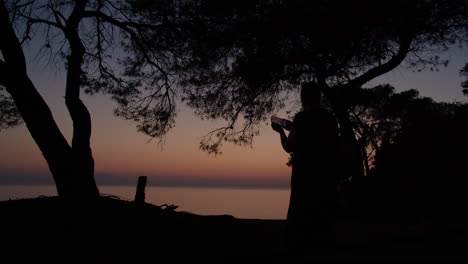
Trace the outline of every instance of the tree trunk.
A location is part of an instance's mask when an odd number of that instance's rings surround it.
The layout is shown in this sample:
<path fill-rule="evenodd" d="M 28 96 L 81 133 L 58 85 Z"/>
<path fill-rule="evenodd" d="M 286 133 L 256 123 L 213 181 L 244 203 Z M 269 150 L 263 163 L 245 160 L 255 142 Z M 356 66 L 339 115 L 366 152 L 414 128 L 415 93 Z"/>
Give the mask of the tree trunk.
<path fill-rule="evenodd" d="M 14 32 L 3 0 L 0 0 L 0 32 L 2 32 L 2 41 L 0 41 L 0 50 L 4 58 L 4 62 L 0 60 L 0 84 L 4 86 L 13 99 L 31 135 L 35 141 L 47 162 L 56 185 L 57 191 L 59 196 L 71 198 L 96 198 L 99 194 L 94 178 L 94 163 L 89 144 L 78 148 L 80 137 L 73 142 L 76 147 L 72 148 L 68 143 L 59 129 L 49 108 L 27 75 L 25 59 L 20 43 Z M 81 138 L 90 133 L 90 121 L 89 114 L 86 108 L 78 97 L 78 100 L 67 101 L 69 108 L 76 109 L 74 119 L 86 120 L 82 123 L 89 124 L 88 128 L 83 125 L 85 132 Z M 86 141 L 89 142 L 89 136 Z"/>
<path fill-rule="evenodd" d="M 87 2 L 86 0 L 77 0 L 73 10 L 68 19 L 64 32 L 65 36 L 69 42 L 71 53 L 67 58 L 68 64 L 66 86 L 65 101 L 71 117 L 73 124 L 72 155 L 74 162 L 73 172 L 79 192 L 76 194 L 88 198 L 99 197 L 99 192 L 94 177 L 94 161 L 90 145 L 91 131 L 91 118 L 88 110 L 80 98 L 81 77 L 82 71 L 81 67 L 85 50 L 78 33 L 78 26 Z"/>
<path fill-rule="evenodd" d="M 94 178 L 94 161 L 90 145 L 91 127 L 91 119 L 87 109 L 80 99 L 71 100 L 67 98 L 66 100 L 66 104 L 72 118 L 74 127 L 73 132 L 72 148 L 73 170 L 72 174 L 74 178 L 75 189 L 78 192 L 73 195 L 86 199 L 99 197 L 99 191 Z"/>
<path fill-rule="evenodd" d="M 341 126 L 340 130 L 351 144 L 352 152 L 355 160 L 354 163 L 352 175 L 353 180 L 359 180 L 365 175 L 364 160 L 364 156 L 360 149 L 359 143 L 356 138 L 347 112 L 348 108 L 346 100 L 354 91 L 369 81 L 390 71 L 397 67 L 405 58 L 411 47 L 414 36 L 413 31 L 409 29 L 407 31 L 401 32 L 398 51 L 389 60 L 370 69 L 361 75 L 349 81 L 344 85 L 331 88 L 326 82 L 327 76 L 333 76 L 334 72 L 332 71 L 325 74 L 326 70 L 320 69 L 317 73 L 317 81 L 322 86 L 322 90 L 327 98 L 330 100 L 333 109 L 339 121 Z"/>
<path fill-rule="evenodd" d="M 27 76 L 20 76 L 17 74 L 8 74 L 10 81 L 5 85 L 6 89 L 10 94 L 14 100 L 19 111 L 30 133 L 47 162 L 57 188 L 57 192 L 59 196 L 66 196 L 73 188 L 73 184 L 71 184 L 69 175 L 70 171 L 71 149 L 66 140 L 60 131 L 55 121 L 49 108 L 43 99 L 37 91 Z"/>
<path fill-rule="evenodd" d="M 364 158 L 362 154 L 361 149 L 355 135 L 350 122 L 347 116 L 342 113 L 340 113 L 338 118 L 340 123 L 340 130 L 342 134 L 346 139 L 346 142 L 349 142 L 349 148 L 351 148 L 351 152 L 352 154 L 350 158 L 352 159 L 352 167 L 351 165 L 352 170 L 350 172 L 352 181 L 359 180 L 363 177 L 365 172 L 364 163 Z"/>
<path fill-rule="evenodd" d="M 339 123 L 341 136 L 344 137 L 345 141 L 348 145 L 350 156 L 350 161 L 346 161 L 351 163 L 351 167 L 346 169 L 350 170 L 347 173 L 346 177 L 351 177 L 352 180 L 357 180 L 361 179 L 364 175 L 365 171 L 364 164 L 364 160 L 358 140 L 357 140 L 351 123 L 347 111 L 347 105 L 345 101 L 345 96 L 341 93 L 341 89 L 338 87 L 334 87 L 332 88 L 327 85 L 324 78 L 319 78 L 318 83 L 323 87 L 322 91 L 327 99 L 330 101 L 331 105 Z"/>
<path fill-rule="evenodd" d="M 369 176 L 370 174 L 370 169 L 369 158 L 365 148 L 365 146 L 361 146 L 361 154 L 363 158 L 364 172 L 365 170 L 365 176 Z"/>

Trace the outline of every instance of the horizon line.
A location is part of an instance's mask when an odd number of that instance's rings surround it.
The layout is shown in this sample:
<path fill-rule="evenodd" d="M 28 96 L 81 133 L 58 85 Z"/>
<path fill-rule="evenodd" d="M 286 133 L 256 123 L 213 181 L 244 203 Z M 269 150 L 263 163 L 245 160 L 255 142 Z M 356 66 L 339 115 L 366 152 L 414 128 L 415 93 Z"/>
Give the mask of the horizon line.
<path fill-rule="evenodd" d="M 184 184 L 170 183 L 154 184 L 148 183 L 145 187 L 155 187 L 178 188 L 209 188 L 232 189 L 275 189 L 280 190 L 289 189 L 289 186 L 277 185 L 266 185 L 230 184 Z M 9 186 L 42 186 L 55 187 L 54 183 L 1 183 L 0 181 L 0 186 L 8 187 Z M 97 184 L 98 188 L 103 186 L 112 187 L 135 187 L 136 189 L 137 184 L 123 183 L 107 183 L 105 184 Z"/>

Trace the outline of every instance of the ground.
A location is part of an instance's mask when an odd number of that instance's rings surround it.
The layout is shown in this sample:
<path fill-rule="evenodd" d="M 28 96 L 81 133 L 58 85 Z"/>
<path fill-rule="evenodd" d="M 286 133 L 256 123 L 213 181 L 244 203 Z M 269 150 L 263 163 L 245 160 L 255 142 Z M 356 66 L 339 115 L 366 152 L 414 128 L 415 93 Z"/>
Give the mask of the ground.
<path fill-rule="evenodd" d="M 210 257 L 256 257 L 276 259 L 287 259 L 300 256 L 291 256 L 286 249 L 284 241 L 285 221 L 279 220 L 239 219 L 228 215 L 204 216 L 193 214 L 145 203 L 139 204 L 110 197 L 91 202 L 66 201 L 57 197 L 40 197 L 42 198 L 14 200 L 0 202 L 1 228 L 4 257 L 20 260 L 24 258 L 38 260 L 62 260 L 64 256 L 74 260 L 91 258 L 104 261 L 115 260 L 144 261 L 164 258 L 177 259 L 194 259 Z M 320 258 L 344 260 L 381 259 L 468 259 L 468 232 L 459 224 L 444 228 L 433 224 L 424 226 L 352 223 L 348 220 L 340 220 L 337 226 L 337 246 L 333 254 L 310 253 L 299 258 Z"/>

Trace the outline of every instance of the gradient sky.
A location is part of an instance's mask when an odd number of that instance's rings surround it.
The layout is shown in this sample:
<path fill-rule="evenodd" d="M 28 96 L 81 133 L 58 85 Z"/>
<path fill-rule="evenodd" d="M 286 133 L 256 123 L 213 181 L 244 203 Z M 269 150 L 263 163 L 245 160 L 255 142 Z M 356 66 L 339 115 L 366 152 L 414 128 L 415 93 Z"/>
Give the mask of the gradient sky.
<path fill-rule="evenodd" d="M 113 116 L 114 102 L 102 95 L 89 96 L 83 95 L 83 100 L 90 110 L 93 120 L 92 146 L 95 160 L 96 179 L 99 185 L 118 184 L 136 184 L 138 175 L 149 175 L 148 184 L 155 185 L 221 186 L 269 188 L 274 187 L 289 187 L 290 168 L 286 166 L 288 155 L 282 150 L 278 134 L 272 131 L 268 123 L 263 126 L 260 136 L 256 137 L 252 148 L 240 147 L 227 144 L 223 147 L 223 155 L 215 157 L 199 150 L 200 137 L 222 123 L 200 120 L 186 107 L 179 104 L 176 125 L 167 135 L 160 145 L 157 140 L 149 141 L 148 137 L 136 131 L 134 123 Z M 383 83 L 389 83 L 399 91 L 414 89 L 419 90 L 421 95 L 431 97 L 436 101 L 459 102 L 468 102 L 468 97 L 463 96 L 460 85 L 462 79 L 459 75 L 459 71 L 468 60 L 467 51 L 456 48 L 447 53 L 451 61 L 447 68 L 442 68 L 437 72 L 428 71 L 416 73 L 401 67 L 365 85 L 369 87 Z M 48 170 L 47 165 L 24 125 L 0 132 L 0 184 L 52 184 L 52 178 Z M 49 105 L 59 126 L 66 137 L 70 141 L 72 125 L 64 103 L 64 72 L 58 72 L 45 67 L 40 63 L 36 63 L 29 55 L 29 74 L 34 83 Z"/>

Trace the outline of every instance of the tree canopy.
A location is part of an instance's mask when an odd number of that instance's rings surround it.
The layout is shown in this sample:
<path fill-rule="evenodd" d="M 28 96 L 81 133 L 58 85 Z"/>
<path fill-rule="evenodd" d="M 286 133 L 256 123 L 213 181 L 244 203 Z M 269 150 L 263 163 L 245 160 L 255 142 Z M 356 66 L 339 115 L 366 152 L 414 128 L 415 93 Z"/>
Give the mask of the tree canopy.
<path fill-rule="evenodd" d="M 144 16 L 136 14 L 133 7 L 134 1 L 81 0 L 77 1 L 57 0 L 40 0 L 16 1 L 0 0 L 0 30 L 2 37 L 0 44 L 1 57 L 0 62 L 0 110 L 2 114 L 0 129 L 20 123 L 18 112 L 46 159 L 56 184 L 60 196 L 96 198 L 99 194 L 94 178 L 94 162 L 90 144 L 91 130 L 91 115 L 79 96 L 83 87 L 89 94 L 101 92 L 110 95 L 117 103 L 116 115 L 136 121 L 139 130 L 153 137 L 159 137 L 165 133 L 173 126 L 175 113 L 175 94 L 173 76 L 179 60 L 177 53 L 179 47 L 172 40 L 179 32 L 176 21 L 173 15 L 176 9 L 169 1 L 160 1 L 158 7 L 153 10 L 151 23 L 145 23 Z M 64 89 L 65 102 L 73 123 L 73 136 L 71 144 L 68 143 L 56 123 L 49 108 L 30 79 L 27 72 L 28 67 L 22 47 L 30 42 L 41 46 L 40 51 L 49 62 L 64 66 L 66 73 L 66 81 Z"/>
<path fill-rule="evenodd" d="M 34 1 L 5 1 L 14 28 L 21 44 L 26 44 L 30 41 L 41 46 L 40 51 L 41 55 L 52 64 L 71 66 L 65 63 L 75 49 L 79 48 L 83 52 L 80 78 L 80 84 L 88 94 L 101 93 L 109 94 L 118 104 L 116 114 L 125 118 L 137 121 L 139 130 L 153 137 L 161 136 L 173 126 L 175 113 L 175 94 L 172 77 L 177 63 L 177 45 L 172 40 L 178 33 L 177 24 L 174 20 L 175 8 L 171 1 L 156 1 L 151 17 L 151 24 L 145 22 L 144 18 L 133 11 L 134 1 L 83 1 L 81 9 L 78 13 L 75 1 L 53 1 L 38 0 Z M 72 19 L 75 19 L 76 34 L 73 38 L 69 32 Z"/>
<path fill-rule="evenodd" d="M 299 83 L 316 80 L 321 84 L 326 95 L 335 107 L 346 109 L 346 99 L 352 91 L 403 63 L 418 70 L 434 68 L 449 63 L 440 54 L 453 44 L 465 45 L 467 40 L 466 0 L 446 1 L 389 1 L 383 2 L 365 1 L 210 1 L 174 1 L 190 6 L 188 13 L 182 10 L 180 18 L 187 20 L 184 32 L 185 55 L 187 59 L 180 83 L 186 88 L 184 99 L 202 118 L 226 120 L 227 126 L 211 133 L 202 144 L 203 149 L 216 152 L 220 144 L 225 140 L 240 144 L 249 144 L 258 131 L 257 125 L 267 120 L 269 114 L 283 107 L 288 93 L 297 89 Z M 137 1 L 146 14 L 151 9 L 151 1 Z"/>

